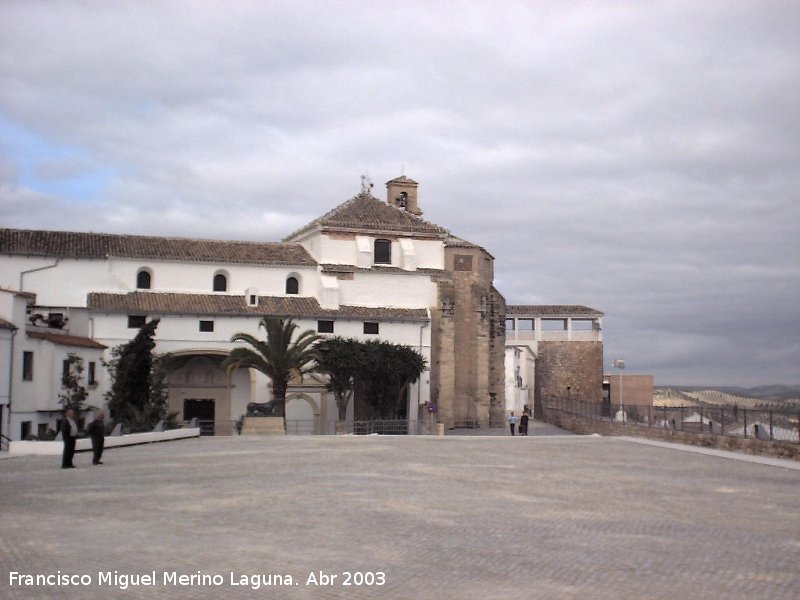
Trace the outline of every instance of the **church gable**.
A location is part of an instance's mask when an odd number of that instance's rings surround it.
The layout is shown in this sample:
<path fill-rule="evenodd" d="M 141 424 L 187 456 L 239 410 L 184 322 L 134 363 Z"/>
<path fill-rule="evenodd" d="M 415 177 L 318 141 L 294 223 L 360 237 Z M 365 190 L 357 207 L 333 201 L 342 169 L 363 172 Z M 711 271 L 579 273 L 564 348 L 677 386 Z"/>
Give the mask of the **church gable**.
<path fill-rule="evenodd" d="M 360 232 L 405 234 L 411 237 L 428 237 L 441 238 L 448 234 L 447 230 L 398 207 L 390 205 L 375 198 L 368 192 L 363 192 L 342 204 L 288 236 L 283 242 L 293 241 L 316 229 L 326 232 Z"/>

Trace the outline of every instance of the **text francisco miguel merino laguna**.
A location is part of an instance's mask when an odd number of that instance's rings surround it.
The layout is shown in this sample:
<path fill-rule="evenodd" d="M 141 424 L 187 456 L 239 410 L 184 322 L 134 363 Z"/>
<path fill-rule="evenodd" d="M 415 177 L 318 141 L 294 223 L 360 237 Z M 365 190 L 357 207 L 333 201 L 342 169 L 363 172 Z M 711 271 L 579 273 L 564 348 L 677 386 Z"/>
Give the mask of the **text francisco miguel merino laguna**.
<path fill-rule="evenodd" d="M 14 571 L 9 572 L 9 587 L 15 588 L 38 587 L 85 587 L 90 586 L 111 587 L 123 590 L 134 587 L 221 587 L 225 585 L 233 587 L 243 586 L 256 590 L 268 586 L 301 586 L 302 580 L 287 574 L 239 574 L 231 571 L 227 576 L 219 574 L 205 574 L 199 571 L 189 574 L 185 574 L 172 571 L 141 573 L 121 573 L 117 571 L 98 571 L 96 575 L 63 573 L 59 570 L 54 573 L 44 574 L 31 574 Z M 319 571 L 309 572 L 305 580 L 305 586 L 381 586 L 386 583 L 384 572 L 356 571 L 352 572 L 344 571 L 336 573 Z"/>

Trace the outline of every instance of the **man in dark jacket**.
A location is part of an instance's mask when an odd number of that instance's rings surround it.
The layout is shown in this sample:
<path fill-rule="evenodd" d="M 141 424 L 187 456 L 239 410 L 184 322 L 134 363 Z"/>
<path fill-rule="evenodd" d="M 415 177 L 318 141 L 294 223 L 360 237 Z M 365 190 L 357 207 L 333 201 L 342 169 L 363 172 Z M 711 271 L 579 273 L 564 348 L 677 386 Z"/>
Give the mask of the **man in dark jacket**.
<path fill-rule="evenodd" d="M 62 469 L 74 468 L 73 459 L 75 451 L 76 439 L 78 435 L 78 427 L 75 418 L 75 414 L 74 410 L 70 408 L 65 411 L 64 418 L 59 426 L 61 431 L 64 445 L 62 457 Z"/>
<path fill-rule="evenodd" d="M 105 415 L 103 411 L 98 411 L 94 419 L 87 428 L 87 432 L 91 439 L 93 454 L 93 465 L 103 465 L 101 459 L 104 447 L 105 427 L 105 423 L 104 421 Z"/>

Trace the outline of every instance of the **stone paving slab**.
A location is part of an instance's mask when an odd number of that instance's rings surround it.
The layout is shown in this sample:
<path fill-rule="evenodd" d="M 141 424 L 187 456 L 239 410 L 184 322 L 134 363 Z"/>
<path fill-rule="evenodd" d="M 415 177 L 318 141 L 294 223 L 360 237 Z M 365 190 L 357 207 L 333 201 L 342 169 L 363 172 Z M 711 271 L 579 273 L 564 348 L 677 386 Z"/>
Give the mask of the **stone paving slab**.
<path fill-rule="evenodd" d="M 763 598 L 796 600 L 800 595 L 800 473 L 794 470 L 594 436 L 526 437 L 446 437 L 330 436 L 326 437 L 208 438 L 110 450 L 102 466 L 92 467 L 87 453 L 76 456 L 76 470 L 60 470 L 56 457 L 23 457 L 0 461 L 0 598 L 275 598 L 510 599 L 523 598 L 608 599 Z M 83 577 L 87 585 L 22 585 L 20 576 Z M 311 573 L 319 581 L 334 574 L 333 586 L 308 584 Z M 277 576 L 292 576 L 292 585 L 275 586 Z M 273 576 L 272 586 L 252 577 Z"/>

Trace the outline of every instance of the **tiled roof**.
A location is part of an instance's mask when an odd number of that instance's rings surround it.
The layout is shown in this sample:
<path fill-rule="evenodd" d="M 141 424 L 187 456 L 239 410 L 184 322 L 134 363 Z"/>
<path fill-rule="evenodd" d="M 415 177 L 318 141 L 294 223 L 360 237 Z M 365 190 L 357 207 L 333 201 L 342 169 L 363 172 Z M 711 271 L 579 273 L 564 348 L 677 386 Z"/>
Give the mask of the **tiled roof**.
<path fill-rule="evenodd" d="M 0 318 L 0 329 L 11 330 L 16 330 L 17 328 L 14 324 L 4 319 Z"/>
<path fill-rule="evenodd" d="M 326 264 L 321 265 L 323 273 L 353 273 L 358 272 L 381 273 L 416 275 L 441 275 L 445 273 L 444 269 L 420 268 L 410 271 L 395 267 L 383 265 L 372 265 L 369 267 L 358 267 L 353 265 L 341 264 Z"/>
<path fill-rule="evenodd" d="M 453 235 L 449 234 L 445 241 L 445 247 L 454 247 L 467 248 L 480 249 L 491 257 L 494 258 L 484 247 L 478 245 Z"/>
<path fill-rule="evenodd" d="M 602 312 L 595 309 L 580 305 L 507 305 L 506 310 L 507 316 L 543 316 L 566 317 L 570 316 L 587 317 L 596 317 L 603 316 Z"/>
<path fill-rule="evenodd" d="M 22 297 L 35 302 L 36 300 L 36 294 L 32 292 L 28 292 L 5 288 L 0 287 L 0 292 L 10 293 L 11 294 L 20 297 Z"/>
<path fill-rule="evenodd" d="M 398 177 L 393 179 L 386 183 L 399 183 L 414 184 L 418 184 L 418 182 L 404 175 L 402 175 Z"/>
<path fill-rule="evenodd" d="M 48 332 L 32 331 L 27 331 L 27 337 L 35 339 L 42 339 L 58 345 L 99 349 L 105 349 L 106 346 L 90 338 Z"/>
<path fill-rule="evenodd" d="M 223 263 L 301 265 L 316 265 L 315 261 L 304 248 L 296 244 L 231 241 L 182 238 L 53 231 L 0 229 L 0 254 L 13 255 L 102 259 L 110 256 L 115 257 Z"/>
<path fill-rule="evenodd" d="M 244 296 L 217 294 L 189 294 L 142 292 L 132 292 L 127 294 L 89 293 L 87 302 L 88 308 L 95 312 L 147 314 L 159 315 L 166 314 L 184 314 L 214 316 L 282 316 L 315 318 L 319 317 L 408 321 L 424 321 L 428 319 L 427 310 L 421 309 L 385 308 L 363 307 L 342 305 L 338 310 L 325 309 L 321 308 L 316 298 L 306 297 L 283 297 L 259 296 L 258 306 L 248 306 Z"/>
<path fill-rule="evenodd" d="M 288 236 L 283 241 L 288 241 L 317 228 L 340 231 L 393 232 L 417 235 L 440 237 L 447 234 L 447 230 L 439 226 L 424 220 L 418 216 L 377 199 L 367 192 L 363 192 L 342 204 Z"/>

